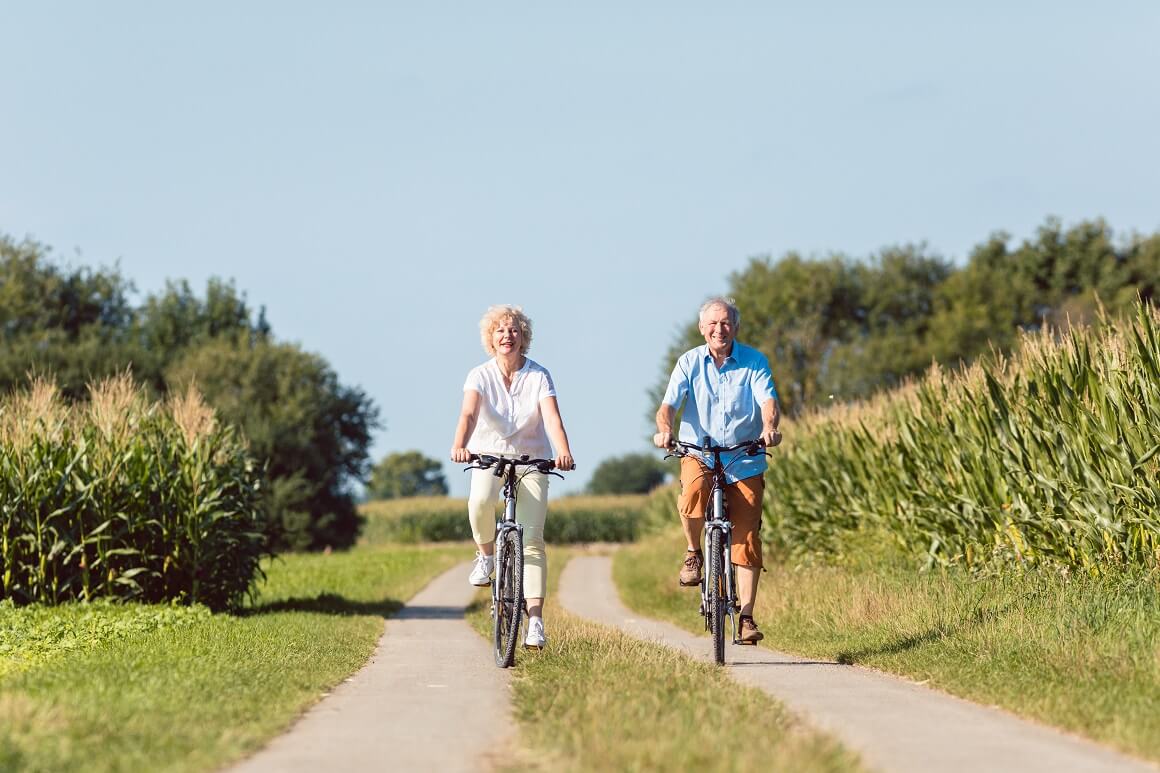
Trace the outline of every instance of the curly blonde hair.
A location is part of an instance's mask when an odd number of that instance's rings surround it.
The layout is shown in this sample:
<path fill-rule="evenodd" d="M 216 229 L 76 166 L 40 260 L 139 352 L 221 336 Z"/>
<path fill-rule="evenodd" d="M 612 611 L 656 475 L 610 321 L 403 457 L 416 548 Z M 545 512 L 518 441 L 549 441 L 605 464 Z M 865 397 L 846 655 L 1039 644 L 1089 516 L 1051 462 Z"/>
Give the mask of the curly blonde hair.
<path fill-rule="evenodd" d="M 526 355 L 530 347 L 532 339 L 532 322 L 519 306 L 505 305 L 495 305 L 488 308 L 479 324 L 482 345 L 486 353 L 490 356 L 495 356 L 496 351 L 491 339 L 493 334 L 503 321 L 510 319 L 518 326 L 521 332 L 520 353 Z"/>

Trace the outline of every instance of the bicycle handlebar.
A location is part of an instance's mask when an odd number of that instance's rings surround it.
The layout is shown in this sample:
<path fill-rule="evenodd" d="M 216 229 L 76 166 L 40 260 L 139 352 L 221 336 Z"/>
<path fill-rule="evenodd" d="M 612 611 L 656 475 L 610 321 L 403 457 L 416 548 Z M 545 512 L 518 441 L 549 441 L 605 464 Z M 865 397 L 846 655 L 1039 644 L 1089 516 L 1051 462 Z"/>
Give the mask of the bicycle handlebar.
<path fill-rule="evenodd" d="M 539 472 L 547 474 L 558 474 L 551 472 L 556 469 L 555 461 L 550 459 L 532 459 L 525 455 L 515 458 L 501 457 L 485 454 L 472 454 L 468 459 L 469 466 L 478 469 L 487 469 L 497 466 L 497 475 L 502 475 L 502 470 L 507 466 L 514 468 L 521 466 L 535 467 Z"/>
<path fill-rule="evenodd" d="M 748 455 L 757 455 L 761 449 L 766 447 L 763 438 L 756 439 L 728 446 L 715 446 L 707 443 L 700 445 L 674 439 L 669 449 L 675 456 L 685 456 L 690 451 L 696 451 L 709 454 L 727 453 L 739 450 L 745 449 Z"/>

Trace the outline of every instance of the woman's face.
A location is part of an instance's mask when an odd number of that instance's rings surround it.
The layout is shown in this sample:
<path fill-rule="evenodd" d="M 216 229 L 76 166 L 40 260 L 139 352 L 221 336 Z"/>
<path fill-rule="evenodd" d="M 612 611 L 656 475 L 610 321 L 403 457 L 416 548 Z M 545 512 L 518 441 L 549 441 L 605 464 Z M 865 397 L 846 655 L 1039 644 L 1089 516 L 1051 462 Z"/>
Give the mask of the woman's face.
<path fill-rule="evenodd" d="M 500 321 L 492 334 L 492 343 L 497 356 L 521 353 L 522 331 L 514 319 L 507 317 Z"/>

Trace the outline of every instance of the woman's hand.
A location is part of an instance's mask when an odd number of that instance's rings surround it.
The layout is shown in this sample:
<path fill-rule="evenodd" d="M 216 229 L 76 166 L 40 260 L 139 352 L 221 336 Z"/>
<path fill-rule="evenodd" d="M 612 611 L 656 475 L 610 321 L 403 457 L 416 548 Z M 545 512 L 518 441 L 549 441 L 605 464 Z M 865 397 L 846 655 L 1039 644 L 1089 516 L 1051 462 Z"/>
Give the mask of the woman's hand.
<path fill-rule="evenodd" d="M 557 455 L 554 461 L 556 469 L 567 471 L 575 468 L 574 460 L 570 453 L 564 453 Z"/>
<path fill-rule="evenodd" d="M 471 452 L 466 448 L 460 447 L 451 449 L 451 461 L 458 463 L 470 463 Z"/>

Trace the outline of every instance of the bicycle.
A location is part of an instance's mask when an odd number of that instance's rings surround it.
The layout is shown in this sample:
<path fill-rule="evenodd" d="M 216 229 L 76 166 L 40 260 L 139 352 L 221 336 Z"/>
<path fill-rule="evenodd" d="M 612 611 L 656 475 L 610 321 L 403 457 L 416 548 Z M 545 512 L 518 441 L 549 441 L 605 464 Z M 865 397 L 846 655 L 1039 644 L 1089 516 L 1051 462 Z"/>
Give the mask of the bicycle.
<path fill-rule="evenodd" d="M 519 474 L 519 467 L 533 468 L 541 473 L 563 478 L 559 473 L 554 472 L 555 464 L 553 460 L 531 459 L 526 455 L 510 458 L 481 454 L 471 454 L 468 469 L 494 469 L 494 475 L 503 479 L 504 516 L 497 524 L 495 578 L 491 583 L 492 595 L 493 641 L 496 665 L 502 669 L 514 665 L 516 644 L 525 607 L 523 588 L 523 526 L 516 521 L 516 501 L 519 482 L 531 469 Z"/>
<path fill-rule="evenodd" d="M 714 660 L 719 665 L 724 664 L 724 623 L 726 612 L 729 616 L 733 645 L 744 644 L 739 640 L 737 615 L 740 610 L 736 596 L 736 572 L 730 555 L 732 524 L 729 518 L 724 494 L 726 465 L 721 462 L 721 455 L 744 449 L 747 455 L 766 454 L 764 442 L 759 439 L 728 446 L 713 446 L 709 436 L 705 436 L 701 445 L 674 440 L 667 458 L 688 456 L 690 452 L 699 452 L 702 456 L 712 454 L 713 465 L 706 474 L 712 475 L 711 495 L 706 506 L 703 539 L 704 571 L 702 572 L 700 613 L 705 617 L 706 628 L 712 635 Z M 743 457 L 737 456 L 730 464 Z"/>

